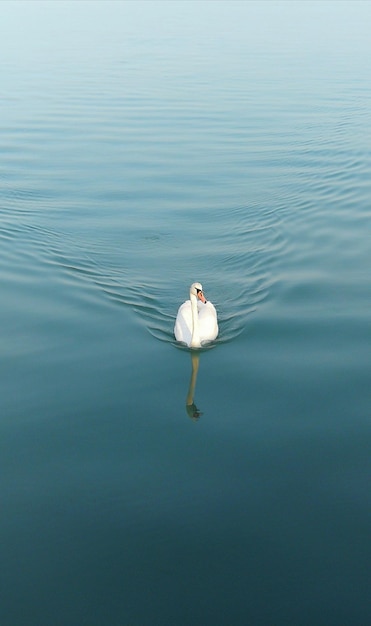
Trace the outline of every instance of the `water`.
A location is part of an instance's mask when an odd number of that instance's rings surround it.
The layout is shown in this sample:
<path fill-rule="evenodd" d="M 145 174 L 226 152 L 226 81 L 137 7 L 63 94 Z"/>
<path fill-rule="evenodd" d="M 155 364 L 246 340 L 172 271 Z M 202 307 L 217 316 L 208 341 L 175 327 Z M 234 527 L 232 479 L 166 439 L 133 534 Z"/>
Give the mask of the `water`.
<path fill-rule="evenodd" d="M 2 3 L 3 24 L 0 137 L 1 426 L 2 564 L 1 626 L 209 625 L 363 625 L 369 622 L 370 502 L 370 288 L 371 106 L 368 4 L 293 3 Z M 176 346 L 172 333 L 176 311 L 194 280 L 200 280 L 219 313 L 220 336 L 213 348 L 193 354 Z"/>

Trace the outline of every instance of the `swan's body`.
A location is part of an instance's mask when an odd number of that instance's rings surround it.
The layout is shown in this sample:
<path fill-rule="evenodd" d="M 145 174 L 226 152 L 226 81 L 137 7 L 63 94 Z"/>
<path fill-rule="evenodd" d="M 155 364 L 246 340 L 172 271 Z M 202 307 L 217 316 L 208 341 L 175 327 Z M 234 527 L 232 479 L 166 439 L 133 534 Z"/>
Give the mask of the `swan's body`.
<path fill-rule="evenodd" d="M 218 332 L 217 314 L 215 308 L 212 303 L 206 300 L 203 294 L 202 285 L 199 283 L 193 283 L 190 288 L 190 299 L 184 302 L 179 308 L 174 329 L 174 333 L 177 341 L 184 343 L 189 347 L 194 348 L 200 348 L 203 343 L 216 339 Z"/>

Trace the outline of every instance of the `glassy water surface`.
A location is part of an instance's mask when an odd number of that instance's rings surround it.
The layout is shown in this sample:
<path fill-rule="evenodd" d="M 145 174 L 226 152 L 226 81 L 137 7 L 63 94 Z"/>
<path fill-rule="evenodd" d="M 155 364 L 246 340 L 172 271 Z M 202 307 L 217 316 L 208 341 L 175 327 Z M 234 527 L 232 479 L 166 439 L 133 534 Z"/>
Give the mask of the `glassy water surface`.
<path fill-rule="evenodd" d="M 2 601 L 0 611 L 2 626 L 209 625 L 362 625 L 369 623 L 370 501 L 370 299 L 371 95 L 366 3 L 355 3 L 351 16 L 342 2 L 290 7 L 291 3 L 114 3 L 21 3 L 1 5 L 7 35 L 1 45 L 3 58 L 0 125 L 1 387 Z M 176 312 L 197 279 L 218 310 L 220 334 L 213 348 L 192 353 L 175 345 L 173 330 Z"/>

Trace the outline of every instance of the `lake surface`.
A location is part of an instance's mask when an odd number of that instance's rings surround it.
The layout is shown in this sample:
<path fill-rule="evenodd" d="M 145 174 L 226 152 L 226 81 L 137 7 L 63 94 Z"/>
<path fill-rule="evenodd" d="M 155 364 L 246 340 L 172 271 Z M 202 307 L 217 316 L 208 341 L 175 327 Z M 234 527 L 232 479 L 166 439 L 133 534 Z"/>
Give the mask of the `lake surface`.
<path fill-rule="evenodd" d="M 6 34 L 1 45 L 0 132 L 1 523 L 1 626 L 153 626 L 234 625 L 364 626 L 370 622 L 370 461 L 371 84 L 368 4 L 317 3 L 290 8 L 291 3 L 3 3 L 0 9 Z M 177 309 L 197 279 L 218 311 L 220 334 L 213 346 L 194 353 L 175 344 L 173 329 Z"/>

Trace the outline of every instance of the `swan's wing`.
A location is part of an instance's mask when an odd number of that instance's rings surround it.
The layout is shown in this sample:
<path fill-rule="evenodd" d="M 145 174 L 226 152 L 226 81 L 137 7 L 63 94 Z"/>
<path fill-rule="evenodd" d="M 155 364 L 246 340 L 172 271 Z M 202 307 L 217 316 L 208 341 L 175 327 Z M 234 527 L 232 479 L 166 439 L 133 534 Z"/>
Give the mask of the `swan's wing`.
<path fill-rule="evenodd" d="M 218 335 L 218 330 L 217 315 L 216 310 L 213 304 L 209 300 L 204 304 L 200 303 L 199 309 L 199 322 L 200 338 L 201 342 L 210 341 L 214 340 Z"/>
<path fill-rule="evenodd" d="M 190 299 L 181 305 L 178 311 L 176 320 L 174 330 L 175 337 L 177 341 L 186 343 L 189 346 L 191 342 L 192 334 L 192 317 L 191 304 Z"/>

